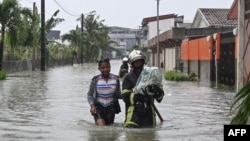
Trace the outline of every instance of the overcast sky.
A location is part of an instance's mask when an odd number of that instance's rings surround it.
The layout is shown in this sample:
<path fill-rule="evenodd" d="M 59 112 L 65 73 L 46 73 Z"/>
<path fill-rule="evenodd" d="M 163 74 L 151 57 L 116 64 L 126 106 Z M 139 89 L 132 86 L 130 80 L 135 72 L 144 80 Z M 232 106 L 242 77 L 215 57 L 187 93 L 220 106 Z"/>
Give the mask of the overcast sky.
<path fill-rule="evenodd" d="M 142 19 L 148 17 L 157 16 L 157 0 L 45 0 L 45 18 L 48 19 L 56 10 L 60 10 L 58 17 L 66 19 L 65 21 L 57 26 L 54 30 L 61 30 L 61 34 L 67 33 L 70 30 L 75 28 L 77 24 L 80 26 L 80 22 L 75 21 L 82 13 L 86 14 L 92 11 L 96 11 L 96 14 L 100 16 L 100 20 L 105 20 L 104 24 L 108 26 L 119 26 L 129 28 L 137 28 L 141 25 Z M 192 22 L 193 19 L 198 8 L 230 8 L 234 0 L 159 0 L 159 15 L 171 14 L 184 15 L 184 21 L 188 22 Z M 32 8 L 34 2 L 35 2 L 40 11 L 40 7 L 41 0 L 18 0 L 22 7 L 27 7 Z"/>

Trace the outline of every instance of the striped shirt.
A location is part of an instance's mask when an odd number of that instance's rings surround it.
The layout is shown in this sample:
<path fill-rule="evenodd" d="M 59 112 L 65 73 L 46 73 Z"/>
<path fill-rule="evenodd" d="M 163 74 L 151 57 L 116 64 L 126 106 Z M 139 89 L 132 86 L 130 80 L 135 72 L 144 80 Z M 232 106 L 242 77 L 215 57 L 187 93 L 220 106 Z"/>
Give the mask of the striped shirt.
<path fill-rule="evenodd" d="M 101 76 L 102 75 L 98 76 L 98 80 L 96 85 L 97 97 L 97 103 L 104 107 L 108 107 L 108 106 L 113 104 L 114 100 L 114 95 L 116 90 L 117 82 L 116 77 L 113 75 L 111 73 L 109 78 L 108 81 L 105 81 L 103 77 Z"/>

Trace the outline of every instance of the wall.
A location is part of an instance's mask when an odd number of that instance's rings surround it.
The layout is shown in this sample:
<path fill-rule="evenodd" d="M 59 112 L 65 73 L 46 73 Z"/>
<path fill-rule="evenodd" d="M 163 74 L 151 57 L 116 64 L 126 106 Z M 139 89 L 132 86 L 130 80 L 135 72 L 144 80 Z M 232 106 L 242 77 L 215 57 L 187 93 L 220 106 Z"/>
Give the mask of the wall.
<path fill-rule="evenodd" d="M 176 68 L 176 52 L 175 54 L 176 49 L 174 48 L 165 48 L 164 51 L 164 58 L 163 56 L 164 60 L 163 62 L 162 59 L 160 63 L 163 63 L 163 68 L 164 66 L 165 71 L 175 70 Z"/>
<path fill-rule="evenodd" d="M 162 20 L 159 21 L 159 30 L 160 34 L 173 28 L 171 27 L 174 27 L 174 20 L 175 20 L 173 17 L 172 19 L 168 19 Z M 147 39 L 149 40 L 156 36 L 157 36 L 157 21 L 152 21 L 154 22 L 149 22 L 148 25 L 149 29 L 148 30 L 148 37 Z"/>
<path fill-rule="evenodd" d="M 201 81 L 206 80 L 210 80 L 211 78 L 211 71 L 212 51 L 212 47 L 213 43 L 212 38 L 210 35 L 209 37 L 205 37 L 193 40 L 187 41 L 183 41 L 181 45 L 181 58 L 183 61 L 183 72 L 189 74 L 193 72 L 196 73 Z"/>
<path fill-rule="evenodd" d="M 22 60 L 19 60 L 15 61 L 4 61 L 3 64 L 3 70 L 7 72 L 8 73 L 18 72 L 23 71 L 32 71 L 32 61 L 30 60 L 26 60 L 20 61 Z M 50 61 L 48 65 L 46 65 L 46 68 L 52 68 L 50 67 L 60 66 L 71 65 L 72 61 L 71 59 L 63 59 L 59 60 L 54 60 Z M 40 70 L 40 65 L 41 61 L 40 60 L 36 60 L 35 63 L 36 68 L 35 66 L 36 71 L 37 70 Z"/>
<path fill-rule="evenodd" d="M 207 61 L 201 61 L 200 70 L 200 76 L 199 76 L 201 81 L 210 81 L 211 79 L 211 72 L 207 70 L 211 70 L 211 66 L 212 68 L 211 63 L 213 63 L 209 60 Z"/>

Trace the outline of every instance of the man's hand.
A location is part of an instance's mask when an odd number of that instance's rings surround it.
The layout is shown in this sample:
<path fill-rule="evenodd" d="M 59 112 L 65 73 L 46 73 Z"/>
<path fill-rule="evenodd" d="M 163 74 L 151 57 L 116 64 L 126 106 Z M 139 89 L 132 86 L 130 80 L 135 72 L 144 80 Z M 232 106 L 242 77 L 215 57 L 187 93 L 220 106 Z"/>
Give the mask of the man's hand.
<path fill-rule="evenodd" d="M 160 87 L 154 84 L 149 84 L 151 85 L 146 86 L 144 90 L 143 88 L 142 90 L 144 94 L 156 96 L 156 97 L 162 93 L 163 91 Z"/>
<path fill-rule="evenodd" d="M 158 85 L 152 84 L 148 86 L 148 91 L 152 93 L 155 93 L 162 92 L 162 90 Z"/>

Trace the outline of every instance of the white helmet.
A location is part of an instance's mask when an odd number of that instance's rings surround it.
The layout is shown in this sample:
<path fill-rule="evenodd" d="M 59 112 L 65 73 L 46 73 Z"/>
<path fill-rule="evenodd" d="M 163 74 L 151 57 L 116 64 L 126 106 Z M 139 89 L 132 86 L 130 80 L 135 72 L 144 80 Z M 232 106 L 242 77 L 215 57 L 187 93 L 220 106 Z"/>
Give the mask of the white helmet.
<path fill-rule="evenodd" d="M 145 63 L 146 56 L 139 50 L 133 50 L 129 55 L 129 63 L 131 64 L 136 60 L 143 59 Z"/>
<path fill-rule="evenodd" d="M 125 56 L 123 59 L 124 62 L 127 62 L 128 60 L 127 56 L 126 58 Z"/>

